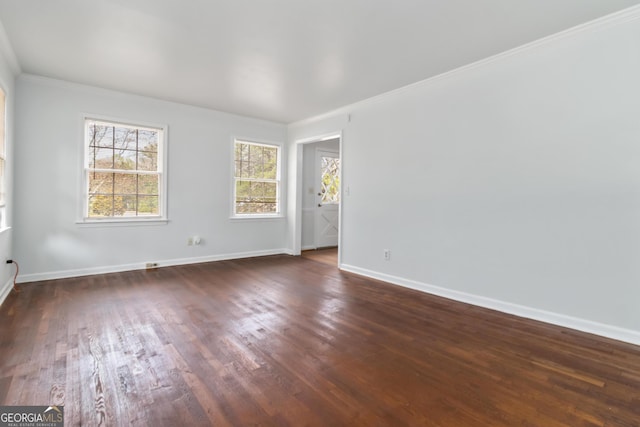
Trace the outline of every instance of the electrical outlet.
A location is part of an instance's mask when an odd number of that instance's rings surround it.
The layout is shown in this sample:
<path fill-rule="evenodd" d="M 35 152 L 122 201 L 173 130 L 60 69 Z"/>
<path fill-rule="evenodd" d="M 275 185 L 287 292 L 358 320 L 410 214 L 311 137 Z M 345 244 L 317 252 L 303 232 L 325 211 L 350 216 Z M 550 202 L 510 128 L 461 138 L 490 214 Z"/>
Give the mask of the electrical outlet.
<path fill-rule="evenodd" d="M 390 249 L 384 249 L 384 258 L 387 262 L 388 261 L 391 259 L 391 253 Z"/>

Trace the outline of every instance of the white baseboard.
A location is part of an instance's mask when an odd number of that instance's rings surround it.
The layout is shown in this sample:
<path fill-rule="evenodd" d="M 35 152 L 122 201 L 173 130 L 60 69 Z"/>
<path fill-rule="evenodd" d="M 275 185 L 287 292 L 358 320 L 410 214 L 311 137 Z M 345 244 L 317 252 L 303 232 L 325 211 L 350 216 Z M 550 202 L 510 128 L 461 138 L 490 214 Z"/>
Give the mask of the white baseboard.
<path fill-rule="evenodd" d="M 254 251 L 226 254 L 187 258 L 163 260 L 159 261 L 149 261 L 136 263 L 88 268 L 20 275 L 18 278 L 19 283 L 33 282 L 67 278 L 120 272 L 146 269 L 146 262 L 153 262 L 157 263 L 159 268 L 163 267 L 192 264 L 217 261 L 284 254 L 288 255 L 292 255 L 292 251 L 288 249 L 275 249 L 271 250 Z"/>
<path fill-rule="evenodd" d="M 317 246 L 313 245 L 306 245 L 308 246 L 304 246 L 300 249 L 303 251 L 310 250 L 316 250 L 317 248 Z"/>
<path fill-rule="evenodd" d="M 640 345 L 640 332 L 569 316 L 480 296 L 427 284 L 412 280 L 364 269 L 346 264 L 341 264 L 340 269 L 360 275 L 387 282 L 397 285 L 454 300 L 518 316 L 601 336 L 633 344 Z"/>
<path fill-rule="evenodd" d="M 13 287 L 13 275 L 11 275 L 11 276 L 5 284 L 0 289 L 0 305 L 2 305 L 10 293 Z"/>

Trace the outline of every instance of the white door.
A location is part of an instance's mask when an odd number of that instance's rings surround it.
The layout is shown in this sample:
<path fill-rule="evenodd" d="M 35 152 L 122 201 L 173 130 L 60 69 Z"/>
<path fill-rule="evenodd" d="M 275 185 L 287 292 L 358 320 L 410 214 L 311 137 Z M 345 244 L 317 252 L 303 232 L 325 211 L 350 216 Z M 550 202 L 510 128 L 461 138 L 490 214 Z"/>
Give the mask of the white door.
<path fill-rule="evenodd" d="M 317 170 L 316 175 L 317 196 L 316 197 L 317 203 L 315 219 L 316 229 L 316 247 L 327 247 L 338 246 L 339 218 L 340 188 L 340 159 L 338 153 L 326 151 L 316 150 L 316 157 Z"/>

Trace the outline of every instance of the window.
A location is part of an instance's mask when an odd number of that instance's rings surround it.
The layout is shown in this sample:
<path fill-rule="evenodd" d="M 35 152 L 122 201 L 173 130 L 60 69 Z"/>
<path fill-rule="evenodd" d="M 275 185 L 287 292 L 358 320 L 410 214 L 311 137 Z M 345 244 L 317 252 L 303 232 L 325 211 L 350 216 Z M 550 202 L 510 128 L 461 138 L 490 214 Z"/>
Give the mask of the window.
<path fill-rule="evenodd" d="M 5 171 L 6 156 L 5 137 L 5 121 L 6 99 L 4 91 L 0 87 L 0 228 L 4 228 L 6 226 L 5 213 L 6 198 Z"/>
<path fill-rule="evenodd" d="M 164 200 L 163 150 L 165 129 L 158 127 L 149 127 L 85 118 L 85 201 L 84 214 L 85 220 L 117 219 L 122 220 L 161 219 L 165 217 Z"/>
<path fill-rule="evenodd" d="M 0 206 L 4 207 L 6 202 L 5 197 L 5 150 L 5 106 L 6 104 L 5 99 L 5 95 L 4 91 L 0 87 Z"/>
<path fill-rule="evenodd" d="M 6 161 L 6 139 L 5 133 L 6 99 L 4 92 L 0 87 L 0 228 L 5 228 L 7 224 L 5 216 L 6 206 L 7 201 L 5 177 Z"/>
<path fill-rule="evenodd" d="M 339 204 L 340 200 L 340 159 L 336 157 L 321 156 L 321 204 Z"/>
<path fill-rule="evenodd" d="M 234 154 L 235 166 L 234 181 L 234 216 L 255 216 L 260 215 L 275 216 L 280 213 L 280 146 L 265 144 L 236 140 Z"/>

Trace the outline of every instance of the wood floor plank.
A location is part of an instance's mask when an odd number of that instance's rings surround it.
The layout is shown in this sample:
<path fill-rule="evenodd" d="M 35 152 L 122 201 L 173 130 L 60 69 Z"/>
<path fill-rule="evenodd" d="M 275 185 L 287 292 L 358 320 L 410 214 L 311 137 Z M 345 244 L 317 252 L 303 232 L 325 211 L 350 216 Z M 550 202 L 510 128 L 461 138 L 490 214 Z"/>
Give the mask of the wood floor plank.
<path fill-rule="evenodd" d="M 0 404 L 27 405 L 64 404 L 68 425 L 159 425 L 249 425 L 310 426 L 343 425 L 384 426 L 640 426 L 640 347 L 460 303 L 339 271 L 336 249 L 309 252 L 303 257 L 273 256 L 77 278 L 21 285 L 21 293 L 12 292 L 0 309 Z"/>

